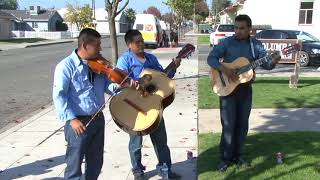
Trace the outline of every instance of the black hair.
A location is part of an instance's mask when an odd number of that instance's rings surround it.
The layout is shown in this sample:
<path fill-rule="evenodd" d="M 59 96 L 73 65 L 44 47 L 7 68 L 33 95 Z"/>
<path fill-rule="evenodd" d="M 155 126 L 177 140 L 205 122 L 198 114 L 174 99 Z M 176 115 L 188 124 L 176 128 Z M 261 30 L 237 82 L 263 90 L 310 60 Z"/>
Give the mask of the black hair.
<path fill-rule="evenodd" d="M 248 15 L 244 14 L 242 14 L 238 15 L 235 19 L 235 21 L 239 21 L 237 22 L 241 21 L 245 21 L 247 23 L 248 27 L 252 27 L 252 21 L 250 17 Z"/>
<path fill-rule="evenodd" d="M 102 37 L 101 36 L 96 30 L 89 28 L 84 28 L 84 30 L 83 28 L 79 34 L 78 39 L 78 48 L 81 48 L 82 45 L 85 45 L 93 42 Z"/>
<path fill-rule="evenodd" d="M 141 32 L 137 30 L 131 29 L 127 31 L 125 35 L 125 41 L 127 45 L 133 42 L 134 41 L 134 37 L 139 36 L 137 35 L 141 35 L 142 36 Z"/>

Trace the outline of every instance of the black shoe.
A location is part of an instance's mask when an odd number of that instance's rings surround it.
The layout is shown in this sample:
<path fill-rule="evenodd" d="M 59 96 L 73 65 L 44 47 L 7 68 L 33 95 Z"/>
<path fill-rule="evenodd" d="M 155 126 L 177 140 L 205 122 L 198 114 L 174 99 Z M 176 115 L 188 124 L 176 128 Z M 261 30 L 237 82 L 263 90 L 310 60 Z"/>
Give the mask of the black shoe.
<path fill-rule="evenodd" d="M 171 171 L 170 171 L 168 175 L 169 179 L 181 179 L 181 175 L 178 174 Z"/>
<path fill-rule="evenodd" d="M 223 172 L 225 172 L 227 169 L 231 164 L 231 162 L 226 161 L 222 161 L 218 166 L 218 168 L 217 166 L 218 171 Z"/>
<path fill-rule="evenodd" d="M 134 174 L 134 180 L 144 180 L 144 174 Z"/>
<path fill-rule="evenodd" d="M 240 158 L 236 158 L 235 160 L 234 158 L 234 163 L 238 166 L 247 167 L 251 167 L 251 163 L 244 160 L 245 159 Z"/>

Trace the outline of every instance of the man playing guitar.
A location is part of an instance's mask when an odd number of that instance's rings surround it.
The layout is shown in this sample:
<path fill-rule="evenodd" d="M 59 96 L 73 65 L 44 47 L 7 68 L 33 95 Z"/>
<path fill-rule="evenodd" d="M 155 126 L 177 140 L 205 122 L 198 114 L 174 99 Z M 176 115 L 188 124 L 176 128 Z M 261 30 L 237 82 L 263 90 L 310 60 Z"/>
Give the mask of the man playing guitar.
<path fill-rule="evenodd" d="M 248 121 L 252 105 L 252 90 L 251 83 L 249 82 L 238 85 L 236 89 L 230 94 L 226 96 L 220 96 L 220 109 L 222 128 L 222 133 L 220 143 L 220 156 L 222 161 L 218 166 L 218 171 L 225 171 L 231 164 L 235 163 L 238 165 L 242 165 L 251 166 L 242 157 L 241 151 L 247 135 L 248 129 Z M 228 82 L 234 82 L 239 80 L 235 70 L 231 69 L 220 63 L 220 59 L 223 58 L 225 63 L 230 63 L 241 57 L 245 57 L 251 62 L 266 56 L 266 51 L 261 42 L 254 38 L 250 37 L 250 32 L 252 27 L 252 23 L 250 17 L 246 15 L 238 15 L 235 19 L 235 35 L 227 38 L 220 42 L 210 53 L 207 59 L 208 64 L 214 69 L 220 71 L 228 77 Z M 279 59 L 273 59 L 262 65 L 263 68 L 270 70 L 274 68 Z"/>
<path fill-rule="evenodd" d="M 155 56 L 151 54 L 144 52 L 144 41 L 141 33 L 137 30 L 129 30 L 125 35 L 125 41 L 129 49 L 119 58 L 117 64 L 117 68 L 130 73 L 130 78 L 134 80 L 138 80 L 140 75 L 143 70 L 147 68 L 156 70 L 160 71 L 164 71 L 163 67 L 160 64 Z M 153 132 L 150 135 L 159 162 L 157 166 L 162 166 L 165 162 L 169 169 L 169 179 L 180 179 L 181 176 L 171 171 L 171 159 L 170 152 L 169 148 L 167 144 L 167 137 L 164 120 L 162 119 L 160 124 L 158 128 Z M 132 170 L 135 180 L 139 180 L 144 179 L 144 167 L 141 163 L 142 136 L 130 134 L 129 149 L 130 156 L 132 165 Z M 174 59 L 176 67 L 179 67 L 181 60 L 181 58 Z M 171 71 L 168 75 L 171 79 L 174 75 L 175 71 Z"/>

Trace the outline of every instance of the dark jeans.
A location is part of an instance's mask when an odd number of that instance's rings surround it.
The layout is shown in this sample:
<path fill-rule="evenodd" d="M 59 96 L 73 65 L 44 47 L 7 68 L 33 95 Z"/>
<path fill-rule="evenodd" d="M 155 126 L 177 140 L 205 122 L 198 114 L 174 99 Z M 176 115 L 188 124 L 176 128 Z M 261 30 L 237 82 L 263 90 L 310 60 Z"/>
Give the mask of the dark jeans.
<path fill-rule="evenodd" d="M 70 124 L 70 121 L 67 121 L 64 128 L 65 138 L 68 143 L 65 158 L 67 166 L 65 170 L 65 179 L 80 180 L 82 174 L 81 167 L 82 162 L 85 156 L 86 167 L 85 165 L 85 176 L 86 180 L 93 180 L 97 179 L 100 173 L 103 164 L 104 142 L 104 134 L 105 122 L 104 118 L 103 113 L 99 113 L 98 117 L 93 120 L 87 128 L 85 132 L 81 136 L 77 137 Z M 90 118 L 84 117 L 77 117 L 86 125 Z"/>
<path fill-rule="evenodd" d="M 241 155 L 244 144 L 248 131 L 248 120 L 250 115 L 252 104 L 252 88 L 250 84 L 240 84 L 237 88 L 233 93 L 229 95 L 224 97 L 220 97 L 220 112 L 222 128 L 222 133 L 220 143 L 220 156 L 223 161 L 232 161 L 232 160 L 240 157 Z"/>
<path fill-rule="evenodd" d="M 155 131 L 150 134 L 150 137 L 153 144 L 156 155 L 158 159 L 158 165 L 163 165 L 163 163 L 166 163 L 170 171 L 171 167 L 171 159 L 170 152 L 169 148 L 167 144 L 167 137 L 164 120 L 162 119 L 159 126 Z M 130 134 L 129 148 L 130 158 L 131 158 L 132 170 L 133 174 L 139 174 L 143 173 L 144 168 L 142 164 L 141 163 L 141 156 L 142 158 L 141 152 L 143 136 L 133 135 Z"/>

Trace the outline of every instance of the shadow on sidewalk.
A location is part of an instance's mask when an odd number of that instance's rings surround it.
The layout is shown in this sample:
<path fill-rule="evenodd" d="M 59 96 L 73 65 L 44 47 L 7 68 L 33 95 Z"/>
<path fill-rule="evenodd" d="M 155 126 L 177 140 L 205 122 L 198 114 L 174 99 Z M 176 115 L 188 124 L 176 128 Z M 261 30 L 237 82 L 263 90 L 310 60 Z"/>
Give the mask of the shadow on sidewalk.
<path fill-rule="evenodd" d="M 34 162 L 15 167 L 10 168 L 5 170 L 1 173 L 0 174 L 0 179 L 12 179 L 21 178 L 27 176 L 31 176 L 29 175 L 35 176 L 44 174 L 48 173 L 52 171 L 51 168 L 53 168 L 62 164 L 65 162 L 64 155 L 60 155 L 62 156 L 58 156 L 46 159 L 40 160 L 38 160 Z M 48 178 L 51 179 L 58 179 L 56 178 Z"/>
<path fill-rule="evenodd" d="M 277 132 L 298 131 L 320 131 L 320 113 L 318 108 L 307 108 L 305 109 L 297 109 L 293 110 L 287 109 L 277 109 L 274 114 L 266 115 L 261 115 L 265 118 L 269 120 L 265 123 L 255 128 L 252 129 L 256 131 L 270 132 L 277 131 Z"/>
<path fill-rule="evenodd" d="M 176 173 L 177 173 L 183 177 L 181 179 L 195 180 L 197 179 L 196 168 L 196 159 L 194 158 L 195 159 L 179 162 L 172 164 L 172 171 Z M 157 176 L 158 173 L 156 169 L 151 171 L 145 172 L 145 178 L 146 180 L 154 177 Z"/>

